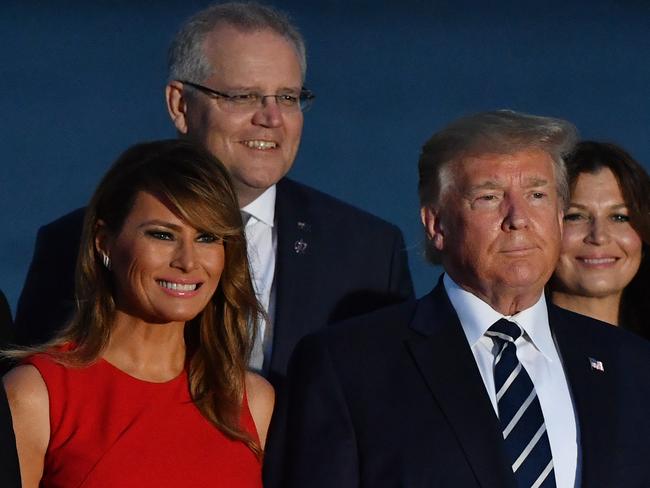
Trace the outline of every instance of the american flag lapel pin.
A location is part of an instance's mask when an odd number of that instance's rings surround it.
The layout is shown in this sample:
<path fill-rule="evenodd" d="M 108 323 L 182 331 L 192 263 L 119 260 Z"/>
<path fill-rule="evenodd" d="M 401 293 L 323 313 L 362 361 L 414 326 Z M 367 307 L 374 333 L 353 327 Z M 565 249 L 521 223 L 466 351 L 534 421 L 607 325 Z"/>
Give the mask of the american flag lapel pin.
<path fill-rule="evenodd" d="M 589 357 L 589 361 L 591 369 L 595 371 L 604 372 L 604 366 L 602 362 L 601 361 L 591 357 Z"/>

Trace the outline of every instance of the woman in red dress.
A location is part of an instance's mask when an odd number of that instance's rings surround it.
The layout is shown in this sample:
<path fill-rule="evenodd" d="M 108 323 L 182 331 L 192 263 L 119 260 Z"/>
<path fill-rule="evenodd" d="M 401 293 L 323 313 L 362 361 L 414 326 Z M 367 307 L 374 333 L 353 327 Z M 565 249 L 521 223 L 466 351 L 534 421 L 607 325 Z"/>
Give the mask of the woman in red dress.
<path fill-rule="evenodd" d="M 207 152 L 185 141 L 173 140 L 139 144 L 126 151 L 103 177 L 87 209 L 77 268 L 77 307 L 75 315 L 56 339 L 38 348 L 9 353 L 23 361 L 3 378 L 13 417 L 22 479 L 24 488 L 49 487 L 261 487 L 261 459 L 274 396 L 272 387 L 260 377 L 246 370 L 252 340 L 249 326 L 260 313 L 249 274 L 241 217 L 229 176 L 221 164 Z"/>

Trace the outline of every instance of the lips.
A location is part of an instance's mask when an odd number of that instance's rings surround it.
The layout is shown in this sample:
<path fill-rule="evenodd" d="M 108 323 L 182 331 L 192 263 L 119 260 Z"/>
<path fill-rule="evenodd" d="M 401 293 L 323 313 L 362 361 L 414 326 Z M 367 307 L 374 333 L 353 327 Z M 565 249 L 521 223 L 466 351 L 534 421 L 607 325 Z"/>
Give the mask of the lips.
<path fill-rule="evenodd" d="M 175 297 L 191 297 L 197 294 L 199 289 L 202 285 L 202 282 L 183 283 L 165 280 L 156 280 L 156 283 L 161 287 L 162 291 L 168 295 Z"/>
<path fill-rule="evenodd" d="M 515 247 L 501 250 L 501 253 L 508 254 L 525 254 L 535 250 L 536 249 L 535 247 L 527 246 L 517 246 L 519 247 Z"/>
<path fill-rule="evenodd" d="M 259 140 L 247 140 L 241 141 L 242 144 L 251 149 L 260 150 L 264 151 L 265 150 L 276 149 L 279 145 L 277 142 L 268 140 Z"/>
<path fill-rule="evenodd" d="M 581 262 L 587 265 L 592 266 L 597 266 L 614 264 L 619 258 L 613 257 L 577 257 L 576 259 Z"/>
<path fill-rule="evenodd" d="M 186 292 L 193 291 L 197 289 L 201 286 L 201 283 L 180 283 L 161 280 L 157 280 L 157 282 L 161 287 L 172 290 L 178 291 L 182 291 Z"/>

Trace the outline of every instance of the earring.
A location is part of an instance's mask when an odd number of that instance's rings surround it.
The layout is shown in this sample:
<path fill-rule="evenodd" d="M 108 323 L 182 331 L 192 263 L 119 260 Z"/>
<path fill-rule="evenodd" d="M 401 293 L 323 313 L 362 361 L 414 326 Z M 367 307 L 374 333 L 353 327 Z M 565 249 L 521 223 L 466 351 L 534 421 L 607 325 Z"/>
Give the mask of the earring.
<path fill-rule="evenodd" d="M 103 264 L 107 270 L 111 271 L 111 262 L 109 257 L 106 253 L 102 252 L 101 251 L 102 260 Z"/>

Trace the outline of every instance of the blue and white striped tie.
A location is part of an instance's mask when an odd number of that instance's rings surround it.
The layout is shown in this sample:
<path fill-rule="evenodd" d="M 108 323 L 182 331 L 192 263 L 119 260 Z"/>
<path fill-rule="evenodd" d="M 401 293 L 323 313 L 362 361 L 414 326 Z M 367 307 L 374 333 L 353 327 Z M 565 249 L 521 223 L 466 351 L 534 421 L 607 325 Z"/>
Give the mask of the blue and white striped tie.
<path fill-rule="evenodd" d="M 519 488 L 549 488 L 556 487 L 551 450 L 540 404 L 533 384 L 527 372 L 517 358 L 515 341 L 522 333 L 518 325 L 505 319 L 500 319 L 487 330 L 486 335 L 492 338 L 498 350 L 494 364 L 494 376 L 498 411 L 504 439 L 505 451 L 509 459 Z"/>

